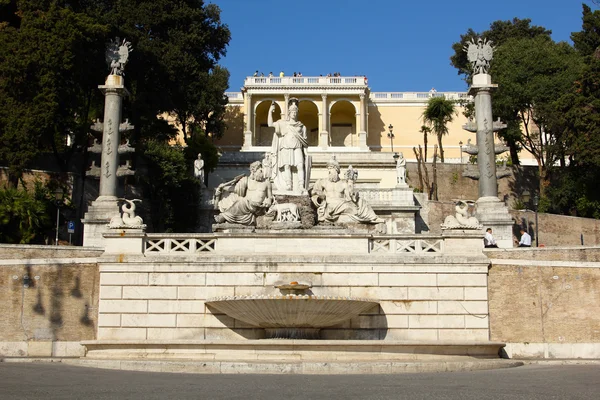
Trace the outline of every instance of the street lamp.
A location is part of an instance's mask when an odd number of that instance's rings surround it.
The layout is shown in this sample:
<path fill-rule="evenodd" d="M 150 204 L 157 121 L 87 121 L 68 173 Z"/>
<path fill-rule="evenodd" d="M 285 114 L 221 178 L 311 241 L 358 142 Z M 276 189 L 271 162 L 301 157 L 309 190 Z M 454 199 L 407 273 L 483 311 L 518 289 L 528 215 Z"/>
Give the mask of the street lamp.
<path fill-rule="evenodd" d="M 63 203 L 63 198 L 64 194 L 62 190 L 63 189 L 58 188 L 54 191 L 55 203 L 55 204 L 57 208 L 56 229 L 55 243 L 58 247 L 59 233 L 59 225 L 60 211 L 60 207 Z"/>
<path fill-rule="evenodd" d="M 391 151 L 394 152 L 393 144 L 393 140 L 395 136 L 393 133 L 393 125 L 391 124 L 388 126 L 389 132 L 387 135 L 388 138 L 390 138 L 391 146 Z"/>
<path fill-rule="evenodd" d="M 460 152 L 460 162 L 462 165 L 463 161 L 463 153 L 462 149 L 463 147 L 463 142 L 461 141 L 459 142 Z"/>
<path fill-rule="evenodd" d="M 533 204 L 535 211 L 535 235 L 536 247 L 539 247 L 539 239 L 538 220 L 538 211 L 539 199 L 538 194 L 535 194 L 533 200 Z"/>

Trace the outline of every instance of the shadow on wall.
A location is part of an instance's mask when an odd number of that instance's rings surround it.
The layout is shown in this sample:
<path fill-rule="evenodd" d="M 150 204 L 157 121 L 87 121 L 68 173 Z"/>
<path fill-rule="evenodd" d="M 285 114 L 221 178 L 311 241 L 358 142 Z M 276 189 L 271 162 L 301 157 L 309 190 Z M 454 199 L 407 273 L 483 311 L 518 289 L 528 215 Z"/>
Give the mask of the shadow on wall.
<path fill-rule="evenodd" d="M 370 151 L 376 152 L 381 151 L 382 141 L 382 137 L 384 136 L 387 128 L 383 120 L 382 122 L 381 114 L 377 106 L 369 106 L 368 109 L 368 131 L 369 133 L 367 141 L 368 146 L 375 147 Z"/>

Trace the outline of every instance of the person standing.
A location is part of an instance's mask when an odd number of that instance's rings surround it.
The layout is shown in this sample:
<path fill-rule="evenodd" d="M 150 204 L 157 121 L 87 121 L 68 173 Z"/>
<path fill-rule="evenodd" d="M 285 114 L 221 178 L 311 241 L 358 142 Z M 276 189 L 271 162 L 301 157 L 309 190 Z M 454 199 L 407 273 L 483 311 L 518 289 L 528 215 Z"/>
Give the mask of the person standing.
<path fill-rule="evenodd" d="M 531 247 L 531 237 L 522 227 L 520 230 L 521 238 L 519 242 L 518 243 L 518 247 Z"/>
<path fill-rule="evenodd" d="M 498 248 L 498 247 L 494 238 L 492 234 L 492 228 L 487 228 L 484 238 L 484 247 L 487 248 Z"/>

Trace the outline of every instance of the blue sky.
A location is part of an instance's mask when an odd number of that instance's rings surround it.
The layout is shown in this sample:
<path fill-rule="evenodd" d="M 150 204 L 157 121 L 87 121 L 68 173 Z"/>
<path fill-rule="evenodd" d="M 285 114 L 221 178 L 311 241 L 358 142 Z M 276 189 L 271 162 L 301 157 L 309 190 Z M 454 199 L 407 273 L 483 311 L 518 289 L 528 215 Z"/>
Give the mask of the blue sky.
<path fill-rule="evenodd" d="M 533 24 L 552 30 L 554 41 L 569 41 L 570 33 L 581 30 L 582 0 L 516 0 L 476 1 L 346 0 L 206 0 L 222 8 L 221 18 L 230 28 L 232 37 L 225 58 L 220 61 L 230 72 L 230 91 L 239 91 L 245 78 L 258 69 L 266 74 L 282 70 L 288 75 L 300 71 L 305 77 L 339 71 L 344 76 L 367 75 L 371 91 L 427 91 L 433 87 L 440 91 L 464 91 L 466 86 L 449 63 L 453 45 L 468 28 L 484 32 L 494 20 L 508 20 L 514 17 L 531 19 Z M 584 2 L 597 9 L 590 0 Z"/>

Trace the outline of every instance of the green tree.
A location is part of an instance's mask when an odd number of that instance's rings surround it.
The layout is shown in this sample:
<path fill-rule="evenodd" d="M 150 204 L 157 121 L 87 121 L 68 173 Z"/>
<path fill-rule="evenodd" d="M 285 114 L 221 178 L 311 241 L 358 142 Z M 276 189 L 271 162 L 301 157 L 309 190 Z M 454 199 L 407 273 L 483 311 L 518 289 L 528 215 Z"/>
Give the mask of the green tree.
<path fill-rule="evenodd" d="M 457 113 L 454 101 L 441 96 L 431 97 L 428 101 L 425 109 L 422 114 L 423 121 L 431 130 L 435 134 L 437 138 L 440 154 L 440 159 L 443 164 L 444 160 L 444 152 L 442 144 L 442 137 L 448 133 L 448 123 L 452 122 Z"/>
<path fill-rule="evenodd" d="M 66 136 L 70 136 L 79 144 L 85 143 L 90 120 L 89 113 L 95 100 L 99 105 L 100 95 L 95 87 L 101 74 L 97 62 L 89 62 L 102 56 L 104 39 L 108 29 L 90 17 L 63 6 L 60 1 L 11 1 L 3 8 L 5 12 L 0 15 L 0 73 L 0 157 L 9 166 L 9 180 L 14 188 L 24 169 L 43 151 L 52 151 L 61 169 L 66 172 L 76 147 L 66 147 Z"/>
<path fill-rule="evenodd" d="M 583 5 L 582 30 L 572 34 L 574 46 L 583 59 L 584 65 L 577 79 L 573 90 L 563 95 L 558 102 L 558 111 L 554 114 L 552 122 L 563 132 L 565 157 L 569 160 L 566 167 L 554 168 L 551 184 L 546 191 L 550 201 L 550 210 L 554 212 L 577 215 L 583 217 L 600 218 L 600 193 L 597 188 L 600 177 L 600 18 L 600 10 L 592 12 L 588 6 Z"/>
<path fill-rule="evenodd" d="M 559 99 L 573 89 L 573 84 L 581 69 L 581 59 L 570 45 L 564 42 L 556 43 L 542 34 L 532 38 L 512 38 L 497 48 L 490 72 L 499 86 L 493 96 L 494 107 L 514 131 L 519 130 L 517 142 L 534 156 L 537 162 L 540 179 L 540 197 L 544 196 L 545 188 L 550 184 L 549 173 L 554 164 L 564 158 L 565 138 L 561 120 L 557 118 Z"/>
<path fill-rule="evenodd" d="M 24 244 L 31 243 L 43 243 L 44 235 L 52 226 L 50 215 L 51 207 L 47 192 L 42 188 L 40 184 L 36 184 L 36 191 L 32 194 L 23 189 L 9 188 L 0 188 L 0 243 Z"/>
<path fill-rule="evenodd" d="M 198 219 L 197 206 L 200 200 L 200 186 L 190 173 L 190 163 L 185 156 L 184 149 L 179 146 L 172 146 L 167 143 L 155 140 L 147 140 L 144 147 L 143 157 L 146 173 L 141 175 L 140 180 L 144 190 L 145 197 L 149 199 L 149 212 L 146 218 L 151 230 L 157 232 L 193 232 L 197 225 Z"/>
<path fill-rule="evenodd" d="M 457 69 L 457 73 L 462 76 L 467 83 L 470 83 L 472 71 L 471 65 L 468 61 L 464 48 L 473 38 L 482 37 L 492 41 L 493 45 L 499 48 L 509 39 L 526 38 L 534 38 L 540 36 L 545 37 L 549 39 L 552 32 L 541 26 L 531 25 L 531 19 L 524 19 L 514 18 L 511 20 L 498 20 L 491 23 L 489 29 L 482 32 L 477 32 L 472 29 L 468 29 L 466 33 L 460 36 L 460 41 L 453 44 L 452 46 L 454 53 L 450 58 L 451 65 Z M 519 165 L 518 154 L 520 147 L 518 143 L 520 135 L 520 131 L 518 126 L 510 122 L 508 116 L 502 114 L 502 110 L 497 109 L 493 101 L 493 114 L 495 118 L 499 118 L 507 123 L 507 129 L 499 132 L 499 136 L 505 140 L 510 149 L 512 164 Z M 473 115 L 473 103 L 465 104 L 465 116 L 469 117 Z M 494 81 L 496 81 L 496 77 L 492 74 Z M 496 60 L 497 55 L 493 56 Z"/>

